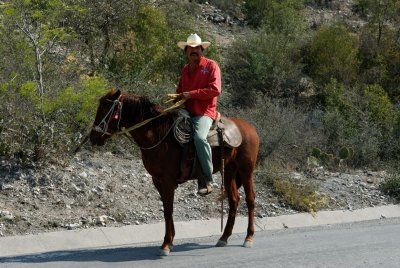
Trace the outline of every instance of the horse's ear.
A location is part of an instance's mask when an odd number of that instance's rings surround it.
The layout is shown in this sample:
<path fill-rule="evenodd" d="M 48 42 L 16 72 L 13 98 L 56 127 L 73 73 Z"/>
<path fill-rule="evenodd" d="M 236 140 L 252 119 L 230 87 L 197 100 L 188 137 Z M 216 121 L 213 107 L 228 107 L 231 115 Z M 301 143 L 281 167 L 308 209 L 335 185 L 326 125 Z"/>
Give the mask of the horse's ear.
<path fill-rule="evenodd" d="M 114 99 L 118 99 L 121 94 L 121 91 L 118 89 L 113 89 L 111 93 L 111 98 Z"/>

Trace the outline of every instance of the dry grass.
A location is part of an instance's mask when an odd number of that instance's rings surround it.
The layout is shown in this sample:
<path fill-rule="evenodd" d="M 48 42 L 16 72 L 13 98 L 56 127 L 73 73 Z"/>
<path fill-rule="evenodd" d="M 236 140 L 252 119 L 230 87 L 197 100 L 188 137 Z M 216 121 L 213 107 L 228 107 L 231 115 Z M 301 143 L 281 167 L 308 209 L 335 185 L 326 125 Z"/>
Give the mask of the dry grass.
<path fill-rule="evenodd" d="M 286 202 L 296 210 L 309 212 L 314 215 L 319 210 L 327 207 L 328 203 L 328 197 L 318 192 L 318 187 L 314 184 L 310 183 L 303 179 L 281 178 L 274 178 L 271 180 L 274 191 L 280 195 Z"/>

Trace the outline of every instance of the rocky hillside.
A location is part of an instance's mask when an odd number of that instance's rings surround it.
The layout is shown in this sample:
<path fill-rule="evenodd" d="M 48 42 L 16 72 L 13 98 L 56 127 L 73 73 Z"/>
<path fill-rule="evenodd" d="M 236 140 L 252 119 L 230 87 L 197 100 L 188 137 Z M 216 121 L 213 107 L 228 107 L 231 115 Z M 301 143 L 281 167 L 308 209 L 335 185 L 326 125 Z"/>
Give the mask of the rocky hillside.
<path fill-rule="evenodd" d="M 79 153 L 65 166 L 52 166 L 22 170 L 1 159 L 0 210 L 0 236 L 6 236 L 27 234 L 65 229 L 87 228 L 97 226 L 119 226 L 129 224 L 145 224 L 163 221 L 163 210 L 159 195 L 152 183 L 151 177 L 145 170 L 140 160 L 130 155 L 123 155 L 95 150 L 84 150 Z M 385 172 L 356 171 L 349 173 L 331 173 L 320 167 L 310 170 L 309 174 L 293 173 L 284 174 L 297 180 L 305 179 L 319 186 L 320 192 L 329 199 L 327 210 L 349 210 L 389 204 L 394 202 L 379 191 L 378 185 L 386 176 Z M 187 221 L 197 219 L 219 218 L 220 204 L 217 200 L 219 194 L 217 190 L 209 196 L 203 197 L 197 195 L 197 185 L 193 180 L 179 186 L 176 191 L 174 217 L 176 221 Z M 275 193 L 267 182 L 265 174 L 257 172 L 255 176 L 256 205 L 256 217 L 266 217 L 297 213 L 282 197 Z M 247 210 L 244 200 L 244 194 L 241 190 L 242 200 L 240 204 L 239 215 L 246 216 Z M 216 188 L 219 189 L 220 177 L 216 176 Z"/>
<path fill-rule="evenodd" d="M 145 170 L 139 157 L 126 153 L 112 153 L 88 146 L 63 164 L 56 164 L 38 167 L 33 164 L 30 168 L 22 168 L 3 158 L 0 159 L 0 236 L 20 235 L 66 229 L 87 228 L 95 226 L 118 226 L 130 224 L 144 224 L 163 221 L 162 205 L 159 195 L 152 184 L 150 176 Z M 328 201 L 326 209 L 331 210 L 341 209 L 346 210 L 389 204 L 395 202 L 379 191 L 378 187 L 388 174 L 384 172 L 372 172 L 359 170 L 345 173 L 331 173 L 321 167 L 309 168 L 307 173 L 289 173 L 280 175 L 299 180 L 305 180 L 319 186 L 320 194 L 326 197 Z M 176 191 L 174 216 L 176 221 L 186 221 L 219 217 L 220 204 L 217 200 L 218 190 L 206 197 L 201 197 L 196 194 L 196 183 L 192 181 L 179 186 Z M 227 46 L 245 30 L 242 19 L 225 13 L 210 5 L 205 4 L 198 7 L 203 11 L 198 18 L 199 25 L 213 35 L 220 46 Z M 295 208 L 291 207 L 281 196 L 272 190 L 263 172 L 257 171 L 255 176 L 256 206 L 256 216 L 261 218 L 299 212 Z M 332 1 L 335 5 L 330 9 L 307 8 L 310 27 L 343 18 L 349 18 L 348 22 L 356 28 L 363 23 L 351 13 L 351 1 Z M 239 215 L 246 216 L 247 210 L 243 199 L 239 209 Z M 217 175 L 216 180 L 218 189 L 220 180 Z M 134 146 L 127 142 L 126 146 Z"/>

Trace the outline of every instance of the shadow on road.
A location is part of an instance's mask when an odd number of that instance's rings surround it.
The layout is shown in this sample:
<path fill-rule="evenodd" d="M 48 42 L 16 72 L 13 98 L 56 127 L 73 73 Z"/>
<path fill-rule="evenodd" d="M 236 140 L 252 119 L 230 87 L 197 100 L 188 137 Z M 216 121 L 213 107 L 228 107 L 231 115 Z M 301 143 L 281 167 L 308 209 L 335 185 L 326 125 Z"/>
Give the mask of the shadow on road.
<path fill-rule="evenodd" d="M 155 260 L 163 258 L 158 256 L 159 248 L 158 246 L 144 246 L 142 247 L 126 247 L 102 249 L 74 250 L 47 252 L 43 253 L 0 258 L 0 263 L 35 263 L 58 262 L 66 262 L 70 261 L 77 262 L 89 262 L 93 261 L 108 262 L 124 262 L 148 260 Z M 200 245 L 196 243 L 187 243 L 185 244 L 175 246 L 171 254 L 176 253 L 183 253 L 215 247 L 211 245 Z"/>

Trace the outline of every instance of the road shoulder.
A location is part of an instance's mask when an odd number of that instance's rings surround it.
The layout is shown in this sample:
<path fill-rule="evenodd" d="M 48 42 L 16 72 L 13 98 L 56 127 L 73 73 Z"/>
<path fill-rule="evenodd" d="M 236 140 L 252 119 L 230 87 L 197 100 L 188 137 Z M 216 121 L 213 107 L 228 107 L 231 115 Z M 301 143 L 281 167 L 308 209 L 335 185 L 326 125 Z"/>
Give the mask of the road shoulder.
<path fill-rule="evenodd" d="M 119 227 L 108 227 L 84 229 L 54 232 L 31 235 L 6 237 L 0 238 L 0 257 L 7 257 L 48 252 L 111 247 L 115 247 L 134 244 L 156 242 L 161 241 L 164 236 L 164 223 L 156 223 L 158 224 L 134 225 Z M 400 218 L 400 205 L 386 205 L 388 206 L 374 207 L 350 211 L 323 211 L 319 212 L 314 216 L 308 213 L 303 213 L 256 219 L 256 231 L 273 230 L 289 228 L 295 228 L 334 224 L 355 222 L 373 220 L 384 218 Z M 185 239 L 199 237 L 215 236 L 221 234 L 221 224 L 220 219 L 213 219 L 205 221 L 200 220 L 185 222 L 175 222 L 176 235 L 175 239 Z M 247 218 L 240 217 L 236 219 L 233 233 L 244 233 L 247 228 Z"/>

